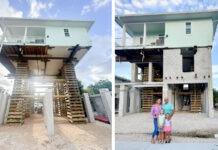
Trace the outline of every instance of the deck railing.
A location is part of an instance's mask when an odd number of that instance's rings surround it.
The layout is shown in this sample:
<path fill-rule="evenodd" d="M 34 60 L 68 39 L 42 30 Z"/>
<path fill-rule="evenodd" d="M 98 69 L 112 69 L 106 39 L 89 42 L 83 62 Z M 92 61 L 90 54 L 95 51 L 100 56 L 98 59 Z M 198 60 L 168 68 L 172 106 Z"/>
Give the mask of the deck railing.
<path fill-rule="evenodd" d="M 125 43 L 123 43 L 123 39 L 121 38 L 115 38 L 115 46 L 118 47 L 140 47 L 144 46 L 149 47 L 160 46 L 164 46 L 165 42 L 165 36 L 158 36 L 152 40 L 149 40 L 145 42 L 146 44 L 144 45 L 142 40 L 139 39 L 134 41 L 134 39 L 130 37 L 129 37 L 125 39 Z"/>
<path fill-rule="evenodd" d="M 5 36 L 3 39 L 1 35 L 0 37 L 0 42 L 3 43 L 12 43 L 25 44 L 23 43 L 28 44 L 45 44 L 45 37 L 41 36 L 26 36 L 26 37 L 19 35 L 15 35 L 11 36 Z"/>

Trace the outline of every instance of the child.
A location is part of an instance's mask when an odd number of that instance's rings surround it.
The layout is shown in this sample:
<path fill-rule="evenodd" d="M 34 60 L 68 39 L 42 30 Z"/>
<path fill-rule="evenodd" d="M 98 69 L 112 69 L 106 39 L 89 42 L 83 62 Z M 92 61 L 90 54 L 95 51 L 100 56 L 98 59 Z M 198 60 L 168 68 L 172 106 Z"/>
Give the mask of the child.
<path fill-rule="evenodd" d="M 169 113 L 166 114 L 165 123 L 165 128 L 164 126 L 165 136 L 166 140 L 165 143 L 170 143 L 170 136 L 171 132 L 172 122 L 171 122 Z"/>
<path fill-rule="evenodd" d="M 162 108 L 158 117 L 158 124 L 159 138 L 159 143 L 162 143 L 163 145 L 164 141 L 164 132 L 165 118 L 164 111 Z"/>

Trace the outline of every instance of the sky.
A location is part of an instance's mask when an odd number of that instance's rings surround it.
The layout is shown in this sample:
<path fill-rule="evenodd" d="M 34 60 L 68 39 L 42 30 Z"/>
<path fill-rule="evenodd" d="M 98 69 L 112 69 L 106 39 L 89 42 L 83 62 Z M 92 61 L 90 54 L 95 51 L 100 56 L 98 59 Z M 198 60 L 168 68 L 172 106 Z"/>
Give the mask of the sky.
<path fill-rule="evenodd" d="M 200 11 L 207 10 L 218 9 L 218 0 L 115 0 L 115 14 L 117 15 L 132 14 L 153 13 L 160 13 L 173 12 Z M 218 38 L 218 34 L 214 37 L 214 40 L 212 52 L 212 63 L 213 83 L 213 87 L 217 89 L 218 91 L 218 42 L 217 44 Z M 129 63 L 116 63 L 115 66 L 115 74 L 128 79 L 131 79 L 131 64 Z M 118 25 L 114 25 L 116 26 L 116 30 L 115 34 L 116 38 L 120 38 L 121 33 L 121 29 Z M 216 34 L 217 33 L 218 33 L 218 28 L 217 30 Z"/>
<path fill-rule="evenodd" d="M 82 84 L 86 87 L 91 84 L 93 84 L 100 80 L 105 79 L 112 80 L 111 73 L 111 50 L 111 0 L 0 0 L 0 17 L 15 17 L 28 18 L 59 19 L 82 20 L 91 20 L 95 21 L 89 33 L 93 46 L 89 51 L 77 65 L 76 70 L 77 78 L 82 81 Z M 12 82 L 8 81 L 3 78 L 8 72 L 6 71 L 2 72 L 1 70 L 0 77 L 0 85 L 2 85 L 6 88 L 10 87 Z M 0 69 L 2 70 L 2 65 Z"/>

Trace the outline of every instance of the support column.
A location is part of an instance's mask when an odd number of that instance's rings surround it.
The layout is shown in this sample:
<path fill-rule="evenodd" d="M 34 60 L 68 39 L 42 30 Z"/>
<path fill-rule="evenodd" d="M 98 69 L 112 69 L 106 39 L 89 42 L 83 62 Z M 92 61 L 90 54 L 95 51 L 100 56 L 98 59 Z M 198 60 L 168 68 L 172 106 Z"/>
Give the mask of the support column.
<path fill-rule="evenodd" d="M 126 45 L 126 24 L 124 24 L 122 30 L 123 28 L 122 35 L 122 46 L 125 47 Z"/>
<path fill-rule="evenodd" d="M 122 85 L 120 86 L 119 97 L 119 116 L 121 117 L 125 115 L 127 110 L 127 97 L 128 87 L 124 85 Z"/>
<path fill-rule="evenodd" d="M 164 99 L 167 98 L 168 98 L 168 85 L 167 84 L 163 84 L 163 88 L 162 91 L 163 89 L 162 94 L 162 100 L 163 98 L 162 103 L 163 105 L 164 103 Z M 171 102 L 171 99 L 169 99 L 169 102 Z"/>
<path fill-rule="evenodd" d="M 149 62 L 148 68 L 149 66 L 148 70 L 149 68 L 148 73 L 149 71 L 148 78 L 148 82 L 152 82 L 152 75 L 153 77 L 152 70 L 153 66 L 152 62 Z"/>
<path fill-rule="evenodd" d="M 130 90 L 130 113 L 135 113 L 140 111 L 140 93 L 138 89 L 134 87 L 133 86 Z"/>
<path fill-rule="evenodd" d="M 138 69 L 136 64 L 134 63 L 132 63 L 131 66 L 131 81 L 133 82 L 137 82 Z"/>
<path fill-rule="evenodd" d="M 88 119 L 90 123 L 94 123 L 95 122 L 94 115 L 91 105 L 88 93 L 84 93 L 84 100 L 85 104 L 84 102 L 86 110 Z"/>
<path fill-rule="evenodd" d="M 111 123 L 112 119 L 112 100 L 111 102 L 112 98 L 111 95 L 108 89 L 101 89 L 99 90 L 101 97 L 102 101 L 105 108 L 105 110 L 107 114 L 108 118 L 111 124 L 112 122 Z"/>
<path fill-rule="evenodd" d="M 136 113 L 135 112 L 136 108 L 135 110 L 136 106 L 135 95 L 135 89 L 133 86 L 130 90 L 130 111 L 128 112 L 132 113 Z"/>
<path fill-rule="evenodd" d="M 143 45 L 146 46 L 146 32 L 147 30 L 146 23 L 144 23 L 144 27 L 143 40 Z"/>
<path fill-rule="evenodd" d="M 25 28 L 23 40 L 23 43 L 26 43 L 27 35 L 27 25 Z"/>
<path fill-rule="evenodd" d="M 136 101 L 136 111 L 138 114 L 141 110 L 141 101 L 140 90 L 136 88 L 135 94 L 136 92 L 136 99 L 135 97 Z"/>
<path fill-rule="evenodd" d="M 209 108 L 209 112 L 208 116 L 211 118 L 215 117 L 214 116 L 214 109 L 213 94 L 213 90 L 212 75 L 212 59 L 210 54 L 210 72 L 211 76 L 210 74 L 211 77 L 209 78 L 208 85 L 208 98 L 209 102 L 208 100 Z M 211 55 L 211 50 L 213 49 L 209 48 L 208 49 Z"/>
<path fill-rule="evenodd" d="M 7 103 L 7 93 L 3 91 L 1 91 L 0 96 L 0 125 L 4 124 L 5 115 L 6 111 Z"/>
<path fill-rule="evenodd" d="M 53 94 L 52 89 L 47 89 L 46 94 L 43 100 L 44 107 L 44 111 L 45 123 L 50 141 L 52 141 L 54 136 L 54 123 L 53 108 Z"/>
<path fill-rule="evenodd" d="M 208 88 L 208 100 L 207 98 L 208 102 L 208 106 L 209 112 L 208 110 L 208 115 L 210 118 L 214 118 L 214 111 L 213 96 L 213 90 L 212 83 L 212 79 L 213 78 L 209 79 Z"/>

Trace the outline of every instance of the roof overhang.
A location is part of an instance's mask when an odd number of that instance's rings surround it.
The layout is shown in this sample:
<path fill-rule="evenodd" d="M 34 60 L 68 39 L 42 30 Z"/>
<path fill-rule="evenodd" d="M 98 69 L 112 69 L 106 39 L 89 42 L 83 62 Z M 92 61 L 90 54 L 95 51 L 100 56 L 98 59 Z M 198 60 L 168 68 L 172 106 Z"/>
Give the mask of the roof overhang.
<path fill-rule="evenodd" d="M 207 11 L 186 12 L 180 12 L 168 13 L 150 14 L 140 14 L 122 15 L 117 15 L 115 18 L 116 23 L 120 26 L 122 27 L 124 24 L 137 23 L 153 23 L 170 21 L 183 20 L 188 20 L 207 19 L 212 19 L 214 24 L 214 32 L 215 32 L 218 20 L 218 10 L 209 10 Z M 128 33 L 128 30 L 127 31 Z"/>
<path fill-rule="evenodd" d="M 83 27 L 87 29 L 88 32 L 95 21 L 79 20 L 63 20 L 45 19 L 34 19 L 22 18 L 4 17 L 0 17 L 0 26 L 2 27 L 3 25 L 10 26 L 33 26 L 44 27 L 48 26 L 57 27 Z"/>

